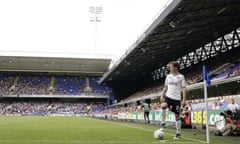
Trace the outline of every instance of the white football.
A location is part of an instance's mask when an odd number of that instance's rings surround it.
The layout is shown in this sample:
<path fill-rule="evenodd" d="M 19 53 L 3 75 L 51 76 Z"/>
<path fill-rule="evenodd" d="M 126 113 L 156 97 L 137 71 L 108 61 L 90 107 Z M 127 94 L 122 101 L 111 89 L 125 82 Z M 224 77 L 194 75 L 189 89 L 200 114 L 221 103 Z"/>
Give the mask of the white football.
<path fill-rule="evenodd" d="M 154 133 L 154 138 L 156 139 L 160 139 L 161 141 L 164 137 L 164 133 L 163 130 L 159 129 L 157 130 L 155 130 Z"/>

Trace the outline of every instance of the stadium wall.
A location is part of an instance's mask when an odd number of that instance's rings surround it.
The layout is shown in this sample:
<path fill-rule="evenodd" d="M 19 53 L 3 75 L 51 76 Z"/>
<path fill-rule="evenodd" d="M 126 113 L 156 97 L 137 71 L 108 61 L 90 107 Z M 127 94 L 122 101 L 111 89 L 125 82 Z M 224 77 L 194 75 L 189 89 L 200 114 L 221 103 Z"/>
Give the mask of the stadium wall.
<path fill-rule="evenodd" d="M 119 113 L 114 115 L 110 114 L 97 114 L 93 116 L 97 118 L 102 118 L 112 120 L 119 120 L 140 122 L 144 121 L 144 113 L 142 112 L 119 112 Z M 192 125 L 205 125 L 206 123 L 206 115 L 205 117 L 206 111 L 204 110 L 199 110 L 197 111 L 190 111 L 191 117 L 190 121 Z M 215 126 L 216 122 L 219 121 L 223 120 L 225 118 L 222 116 L 220 116 L 220 113 L 224 111 L 222 110 L 209 110 L 208 113 L 208 117 L 209 125 L 211 126 Z M 151 111 L 149 117 L 152 123 L 159 123 L 161 119 L 161 111 Z M 175 118 L 174 113 L 171 112 L 167 112 L 166 117 L 166 122 L 169 124 L 171 124 L 175 122 Z"/>

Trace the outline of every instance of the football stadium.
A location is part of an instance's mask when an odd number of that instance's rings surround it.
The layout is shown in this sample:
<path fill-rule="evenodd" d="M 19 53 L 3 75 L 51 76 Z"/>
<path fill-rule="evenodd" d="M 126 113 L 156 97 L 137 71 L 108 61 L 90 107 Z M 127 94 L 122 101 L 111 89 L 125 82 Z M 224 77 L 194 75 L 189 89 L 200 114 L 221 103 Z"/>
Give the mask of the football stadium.
<path fill-rule="evenodd" d="M 137 144 L 184 143 L 240 144 L 240 0 L 169 0 L 163 7 L 159 6 L 159 13 L 147 27 L 117 60 L 108 55 L 86 55 L 57 53 L 58 49 L 53 50 L 57 52 L 40 52 L 40 55 L 35 55 L 30 52 L 23 53 L 16 50 L 15 52 L 0 51 L 0 143 L 11 144 L 24 144 L 28 143 L 35 144 L 69 144 L 73 143 L 92 144 Z M 169 92 L 172 87 L 178 87 L 178 83 L 170 82 L 173 78 L 168 75 L 174 74 L 174 68 L 184 75 L 183 82 L 179 87 L 180 99 L 171 106 L 167 100 Z M 90 16 L 90 21 L 94 23 L 97 30 L 97 23 L 101 22 L 99 15 L 104 9 L 100 7 L 89 7 L 89 11 L 94 14 Z M 108 35 L 107 40 L 116 39 L 114 35 Z M 113 25 L 114 29 L 121 29 L 121 25 Z M 93 39 L 95 44 L 98 38 L 96 34 Z M 114 46 L 123 41 L 119 39 L 117 44 L 111 46 L 114 50 Z M 4 20 L 0 18 L 0 23 L 8 23 Z M 172 109 L 178 105 L 177 112 Z M 0 36 L 0 43 L 4 38 Z M 179 128 L 177 122 L 181 123 Z"/>

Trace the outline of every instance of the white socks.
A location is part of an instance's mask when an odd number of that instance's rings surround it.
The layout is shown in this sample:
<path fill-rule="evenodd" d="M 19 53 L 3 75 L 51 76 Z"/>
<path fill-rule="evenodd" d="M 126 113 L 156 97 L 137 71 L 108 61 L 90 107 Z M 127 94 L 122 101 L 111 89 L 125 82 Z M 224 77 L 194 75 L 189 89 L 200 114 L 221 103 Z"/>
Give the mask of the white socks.
<path fill-rule="evenodd" d="M 176 121 L 176 133 L 179 133 L 180 135 L 181 129 L 181 120 L 179 119 L 177 120 Z"/>
<path fill-rule="evenodd" d="M 176 133 L 180 134 L 181 132 L 181 123 L 182 125 L 181 120 L 179 117 L 176 121 L 175 125 L 176 127 Z M 164 123 L 165 125 L 166 117 L 166 109 L 162 109 L 162 113 L 161 122 L 162 125 Z"/>
<path fill-rule="evenodd" d="M 162 114 L 161 123 L 165 123 L 166 119 L 166 109 L 162 109 Z"/>

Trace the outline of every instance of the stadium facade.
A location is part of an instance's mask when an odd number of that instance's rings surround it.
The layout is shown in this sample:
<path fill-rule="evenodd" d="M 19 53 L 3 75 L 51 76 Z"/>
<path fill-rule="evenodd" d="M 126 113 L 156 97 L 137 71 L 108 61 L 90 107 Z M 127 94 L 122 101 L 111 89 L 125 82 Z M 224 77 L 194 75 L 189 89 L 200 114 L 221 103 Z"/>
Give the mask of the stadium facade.
<path fill-rule="evenodd" d="M 195 0 L 191 1 L 187 0 L 174 0 L 156 19 L 139 38 L 114 65 L 112 69 L 105 73 L 101 80 L 101 84 L 111 87 L 115 96 L 118 101 L 124 100 L 130 96 L 133 96 L 137 93 L 147 91 L 152 88 L 161 86 L 164 78 L 168 72 L 167 65 L 169 61 L 179 61 L 181 72 L 185 74 L 190 79 L 197 77 L 194 83 L 202 82 L 201 73 L 202 64 L 206 64 L 211 71 L 212 76 L 221 73 L 215 69 L 224 65 L 226 66 L 233 63 L 239 63 L 240 39 L 240 20 L 239 9 L 240 2 L 236 0 L 203 1 Z M 156 90 L 154 95 L 155 97 L 160 90 Z M 238 83 L 234 83 L 234 87 L 238 87 Z M 234 79 L 235 82 L 239 80 L 239 77 Z M 194 86 L 189 86 L 189 92 L 193 87 Z M 196 94 L 201 95 L 201 91 Z M 146 99 L 148 94 L 144 94 Z M 187 94 L 191 96 L 194 96 L 191 94 Z"/>
<path fill-rule="evenodd" d="M 98 82 L 102 76 L 108 69 L 111 59 L 107 58 L 77 58 L 71 57 L 33 56 L 16 56 L 12 54 L 11 56 L 4 55 L 0 57 L 0 91 L 1 115 L 48 115 L 46 114 L 57 115 L 61 114 L 65 115 L 74 115 L 85 114 L 98 108 L 104 108 L 104 105 L 109 104 L 112 98 L 111 92 L 107 87 L 99 85 Z"/>

